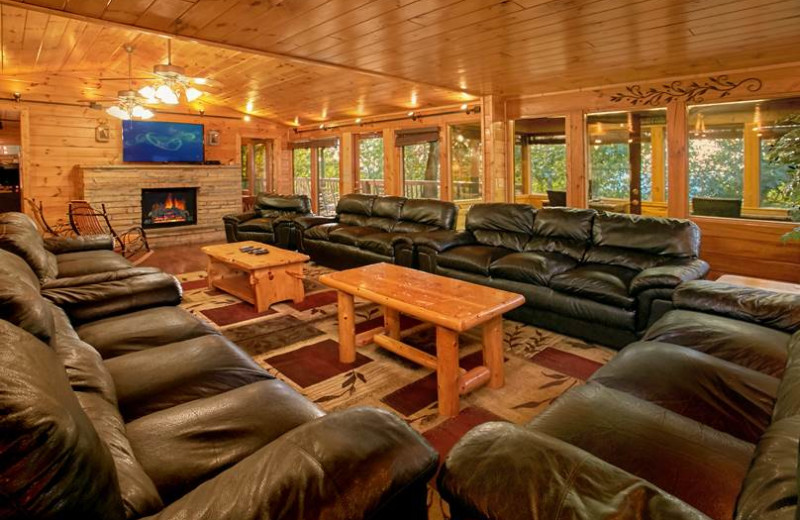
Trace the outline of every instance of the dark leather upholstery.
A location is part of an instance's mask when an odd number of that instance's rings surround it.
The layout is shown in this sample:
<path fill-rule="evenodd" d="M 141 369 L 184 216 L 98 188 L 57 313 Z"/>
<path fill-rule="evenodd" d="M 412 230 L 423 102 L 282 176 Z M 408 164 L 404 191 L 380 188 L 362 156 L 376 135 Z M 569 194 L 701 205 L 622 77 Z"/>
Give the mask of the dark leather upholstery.
<path fill-rule="evenodd" d="M 58 275 L 56 256 L 45 248 L 43 240 L 36 228 L 35 222 L 25 214 L 12 212 L 0 213 L 0 248 L 23 258 L 42 282 L 54 278 Z"/>
<path fill-rule="evenodd" d="M 453 203 L 423 199 L 409 199 L 391 196 L 383 197 L 360 194 L 349 194 L 341 197 L 337 206 L 337 215 L 333 218 L 308 217 L 296 219 L 294 224 L 301 239 L 301 249 L 310 256 L 313 261 L 333 268 L 344 269 L 377 262 L 387 262 L 412 267 L 416 265 L 416 253 L 412 237 L 421 233 L 449 230 L 455 225 L 457 208 Z"/>
<path fill-rule="evenodd" d="M 671 310 L 644 335 L 652 341 L 633 342 L 593 375 L 587 384 L 568 390 L 525 427 L 496 423 L 484 424 L 461 439 L 450 452 L 438 479 L 440 493 L 450 502 L 454 520 L 538 518 L 570 518 L 586 520 L 601 518 L 639 519 L 643 518 L 794 519 L 798 513 L 798 441 L 800 434 L 800 332 L 791 319 L 800 303 L 800 295 L 783 295 L 703 282 L 690 282 L 682 297 L 684 307 L 710 308 L 717 314 L 696 310 Z M 776 372 L 781 379 L 750 368 L 743 360 L 756 359 L 755 367 L 764 366 L 762 352 L 782 348 L 786 368 Z M 704 322 L 715 348 L 706 348 L 701 330 Z M 789 327 L 780 331 L 771 327 L 777 323 Z M 736 323 L 744 333 L 739 337 Z"/>
<path fill-rule="evenodd" d="M 296 231 L 293 222 L 295 218 L 311 215 L 311 206 L 310 199 L 304 195 L 282 195 L 271 193 L 259 193 L 256 197 L 254 210 L 247 213 L 227 215 L 223 217 L 227 242 L 256 241 L 288 249 L 297 249 Z"/>
<path fill-rule="evenodd" d="M 0 249 L 0 461 L 0 518 L 84 519 L 201 518 L 240 520 L 306 518 L 403 520 L 425 517 L 427 484 L 438 464 L 437 453 L 399 418 L 375 409 L 358 409 L 328 416 L 286 384 L 277 380 L 214 329 L 177 306 L 181 290 L 173 277 L 147 267 L 105 271 L 67 278 L 48 277 L 42 293 L 39 278 L 23 258 Z M 110 251 L 94 248 L 100 241 L 59 245 L 64 256 Z M 18 326 L 29 327 L 41 340 Z"/>
<path fill-rule="evenodd" d="M 86 236 L 64 237 L 54 237 L 44 239 L 44 247 L 52 253 L 57 255 L 76 252 L 98 250 L 114 250 L 114 238 L 110 235 L 88 235 Z"/>
<path fill-rule="evenodd" d="M 705 276 L 709 265 L 696 257 L 699 247 L 699 228 L 689 221 L 599 213 L 593 210 L 553 207 L 536 210 L 524 204 L 476 204 L 468 212 L 465 232 L 430 232 L 413 236 L 419 267 L 424 270 L 505 289 L 526 295 L 526 306 L 549 312 L 547 319 L 527 319 L 535 314 L 518 308 L 513 314 L 529 323 L 611 346 L 621 347 L 635 338 L 628 330 L 639 334 L 670 306 L 672 292 L 680 283 Z M 609 335 L 608 326 L 624 329 Z M 588 316 L 595 316 L 597 320 L 581 323 Z M 554 314 L 564 314 L 563 318 L 552 319 Z"/>

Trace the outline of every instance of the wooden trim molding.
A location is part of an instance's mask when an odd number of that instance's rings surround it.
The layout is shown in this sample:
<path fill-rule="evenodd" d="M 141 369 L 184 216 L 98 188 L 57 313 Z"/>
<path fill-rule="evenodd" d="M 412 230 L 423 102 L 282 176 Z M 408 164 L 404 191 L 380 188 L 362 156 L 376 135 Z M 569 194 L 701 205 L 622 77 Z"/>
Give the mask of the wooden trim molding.
<path fill-rule="evenodd" d="M 758 77 L 747 77 L 737 81 L 731 80 L 728 75 L 710 76 L 705 82 L 693 81 L 686 86 L 679 80 L 659 86 L 643 87 L 639 84 L 629 85 L 624 91 L 613 94 L 609 99 L 616 104 L 623 101 L 632 105 L 662 106 L 676 100 L 680 100 L 688 104 L 693 103 L 703 103 L 707 94 L 718 94 L 717 98 L 724 98 L 729 96 L 733 90 L 743 87 L 750 92 L 758 92 L 764 84 Z"/>

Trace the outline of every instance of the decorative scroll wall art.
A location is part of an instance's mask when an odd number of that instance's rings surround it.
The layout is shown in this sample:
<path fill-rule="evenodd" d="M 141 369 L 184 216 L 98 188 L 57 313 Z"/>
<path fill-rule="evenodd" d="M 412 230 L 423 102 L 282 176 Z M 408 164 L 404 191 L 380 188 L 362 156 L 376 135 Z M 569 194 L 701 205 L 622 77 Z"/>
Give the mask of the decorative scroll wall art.
<path fill-rule="evenodd" d="M 753 77 L 747 78 L 737 81 L 731 81 L 727 75 L 721 75 L 708 78 L 707 82 L 701 83 L 694 81 L 685 86 L 681 81 L 677 81 L 657 87 L 652 87 L 645 89 L 639 84 L 626 87 L 625 91 L 614 94 L 609 99 L 613 102 L 627 102 L 633 105 L 661 106 L 674 100 L 681 99 L 688 103 L 700 103 L 704 101 L 706 96 L 710 94 L 718 94 L 719 99 L 729 96 L 731 92 L 740 87 L 750 92 L 755 92 L 761 89 L 763 83 L 760 79 Z"/>

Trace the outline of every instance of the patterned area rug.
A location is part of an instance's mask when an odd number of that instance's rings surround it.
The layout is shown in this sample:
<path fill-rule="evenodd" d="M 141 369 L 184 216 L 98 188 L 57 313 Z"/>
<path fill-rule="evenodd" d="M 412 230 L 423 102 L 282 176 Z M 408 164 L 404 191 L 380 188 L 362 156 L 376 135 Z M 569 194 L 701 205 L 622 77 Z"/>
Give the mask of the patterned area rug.
<path fill-rule="evenodd" d="M 613 356 L 614 351 L 565 336 L 509 320 L 504 321 L 505 359 L 505 387 L 495 390 L 483 387 L 461 398 L 461 414 L 452 418 L 441 418 L 437 412 L 435 372 L 412 363 L 372 344 L 359 349 L 356 362 L 348 366 L 338 361 L 336 292 L 317 282 L 319 276 L 331 270 L 311 264 L 305 282 L 306 296 L 304 302 L 277 304 L 264 313 L 257 314 L 253 306 L 225 293 L 207 288 L 205 271 L 179 275 L 185 292 L 183 307 L 216 327 L 245 350 L 262 366 L 327 411 L 357 406 L 375 406 L 393 411 L 424 436 L 445 457 L 456 441 L 472 427 L 488 421 L 509 421 L 522 424 L 534 417 L 566 390 L 582 383 Z M 467 370 L 481 363 L 480 330 L 461 335 L 461 366 Z M 382 325 L 381 309 L 377 305 L 356 299 L 357 333 Z M 435 355 L 434 330 L 429 330 L 404 339 L 409 343 Z M 446 506 L 431 487 L 430 498 L 430 520 L 448 518 Z M 411 319 L 404 319 L 401 326 L 408 328 L 418 323 Z"/>

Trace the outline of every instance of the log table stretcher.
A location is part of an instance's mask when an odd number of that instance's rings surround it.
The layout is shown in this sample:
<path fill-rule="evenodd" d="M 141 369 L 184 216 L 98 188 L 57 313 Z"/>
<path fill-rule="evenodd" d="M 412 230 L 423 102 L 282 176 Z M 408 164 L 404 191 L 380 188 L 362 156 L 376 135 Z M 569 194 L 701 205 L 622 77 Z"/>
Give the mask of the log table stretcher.
<path fill-rule="evenodd" d="M 439 413 L 444 416 L 456 416 L 459 411 L 459 396 L 487 383 L 491 389 L 504 386 L 502 314 L 522 305 L 525 299 L 522 295 L 386 263 L 378 263 L 362 267 L 323 275 L 318 281 L 338 291 L 339 341 L 339 358 L 342 363 L 353 363 L 356 359 L 356 348 L 373 342 L 407 359 L 437 372 L 438 405 Z M 459 333 L 482 325 L 484 365 L 466 371 L 459 366 Z M 384 320 L 383 326 L 359 334 L 355 333 L 354 296 L 382 305 Z M 403 342 L 403 338 L 431 327 L 436 327 L 436 357 Z M 401 331 L 400 320 L 401 313 L 423 321 L 420 325 Z"/>

